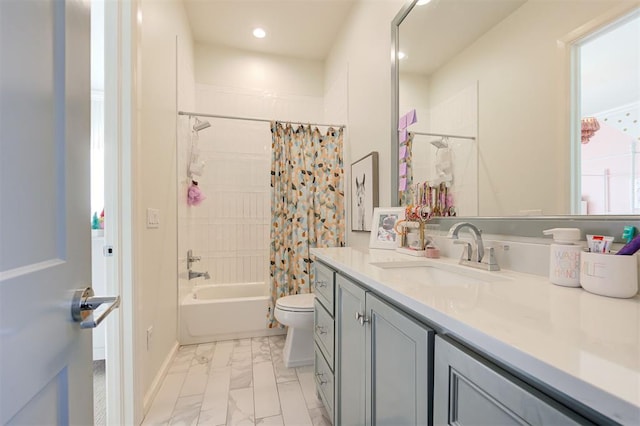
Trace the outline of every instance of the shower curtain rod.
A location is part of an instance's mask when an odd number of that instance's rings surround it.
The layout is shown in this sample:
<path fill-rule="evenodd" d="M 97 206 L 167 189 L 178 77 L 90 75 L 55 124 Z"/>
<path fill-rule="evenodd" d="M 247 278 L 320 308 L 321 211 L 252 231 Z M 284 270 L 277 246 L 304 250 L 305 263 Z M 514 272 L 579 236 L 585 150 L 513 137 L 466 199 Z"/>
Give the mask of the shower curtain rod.
<path fill-rule="evenodd" d="M 418 132 L 409 132 L 410 134 L 419 135 L 431 136 L 444 137 L 461 139 L 476 140 L 476 137 L 468 136 L 453 135 L 447 134 L 432 133 Z"/>
<path fill-rule="evenodd" d="M 283 122 L 287 122 L 293 124 L 299 124 L 303 125 L 306 124 L 316 126 L 326 126 L 331 127 L 346 128 L 346 125 L 342 124 L 329 124 L 315 123 L 292 121 L 274 120 L 255 118 L 250 117 L 232 116 L 212 114 L 198 113 L 193 112 L 179 111 L 177 115 L 186 115 L 190 117 L 207 117 L 229 119 L 262 122 L 270 122 L 274 121 Z"/>

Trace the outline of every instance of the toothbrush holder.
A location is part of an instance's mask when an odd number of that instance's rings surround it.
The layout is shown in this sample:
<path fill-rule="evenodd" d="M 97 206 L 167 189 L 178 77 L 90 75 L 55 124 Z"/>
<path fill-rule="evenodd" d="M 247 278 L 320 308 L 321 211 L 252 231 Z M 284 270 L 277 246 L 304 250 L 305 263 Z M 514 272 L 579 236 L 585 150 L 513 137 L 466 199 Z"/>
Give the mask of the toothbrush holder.
<path fill-rule="evenodd" d="M 584 251 L 581 255 L 580 282 L 581 286 L 587 291 L 596 294 L 610 297 L 621 298 L 630 298 L 635 296 L 638 292 L 638 262 L 635 255 L 619 255 L 596 253 Z"/>

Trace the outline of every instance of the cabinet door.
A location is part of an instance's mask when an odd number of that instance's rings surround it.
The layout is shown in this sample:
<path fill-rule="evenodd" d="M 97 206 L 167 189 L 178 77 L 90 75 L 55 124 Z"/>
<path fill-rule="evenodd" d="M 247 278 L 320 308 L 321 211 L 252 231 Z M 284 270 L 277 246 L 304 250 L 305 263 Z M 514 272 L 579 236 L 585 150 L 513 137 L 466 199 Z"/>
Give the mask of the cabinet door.
<path fill-rule="evenodd" d="M 337 333 L 336 337 L 337 349 L 336 353 L 337 403 L 337 418 L 335 424 L 343 426 L 353 425 L 362 426 L 365 421 L 365 337 L 366 329 L 356 317 L 356 313 L 364 314 L 365 308 L 365 290 L 341 276 L 337 274 L 336 283 L 337 298 L 336 303 L 336 327 Z"/>
<path fill-rule="evenodd" d="M 415 321 L 370 293 L 366 293 L 366 303 L 369 332 L 367 336 L 366 375 L 367 402 L 366 413 L 366 425 L 431 425 L 431 395 L 433 386 L 432 365 L 434 331 Z"/>
<path fill-rule="evenodd" d="M 563 425 L 592 424 L 585 419 L 491 363 L 481 358 L 466 348 L 450 339 L 436 336 L 435 342 L 434 425 L 520 425 L 524 424 L 539 425 Z"/>

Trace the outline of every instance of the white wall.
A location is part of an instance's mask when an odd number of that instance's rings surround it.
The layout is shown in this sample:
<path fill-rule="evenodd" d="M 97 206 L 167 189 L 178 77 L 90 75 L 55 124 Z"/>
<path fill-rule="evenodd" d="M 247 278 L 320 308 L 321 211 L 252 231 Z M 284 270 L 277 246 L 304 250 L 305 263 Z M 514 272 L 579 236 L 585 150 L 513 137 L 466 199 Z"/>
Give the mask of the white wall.
<path fill-rule="evenodd" d="M 197 43 L 195 47 L 195 79 L 199 83 L 225 87 L 231 87 L 263 91 L 280 94 L 288 94 L 312 96 L 323 96 L 323 82 L 322 61 L 307 60 L 275 55 L 259 53 L 237 49 Z"/>
<path fill-rule="evenodd" d="M 344 157 L 345 169 L 345 204 L 350 212 L 350 164 L 372 151 L 379 152 L 379 206 L 390 206 L 390 127 L 391 117 L 390 80 L 391 22 L 405 1 L 399 0 L 388 1 L 363 1 L 355 5 L 344 27 L 326 61 L 324 78 L 326 85 L 325 110 L 334 110 L 335 115 L 329 118 L 348 123 Z M 367 246 L 370 234 L 366 232 L 350 232 L 350 216 L 347 216 L 347 241 L 350 246 Z M 346 91 L 336 89 L 343 87 Z"/>
<path fill-rule="evenodd" d="M 176 167 L 176 126 L 178 109 L 192 109 L 194 102 L 192 44 L 190 29 L 182 3 L 173 1 L 141 0 L 140 70 L 137 80 L 140 101 L 136 112 L 138 117 L 138 136 L 134 166 L 134 201 L 137 214 L 134 225 L 135 264 L 136 270 L 134 285 L 138 287 L 139 306 L 137 316 L 138 323 L 135 338 L 141 342 L 136 367 L 142 371 L 142 388 L 147 404 L 154 383 L 164 363 L 177 343 L 177 240 Z M 156 229 L 146 228 L 146 208 L 160 209 L 160 227 Z M 153 326 L 153 334 L 150 346 L 146 348 L 146 330 Z"/>
<path fill-rule="evenodd" d="M 430 121 L 429 107 L 430 109 L 428 86 L 428 80 L 427 76 L 417 73 L 405 73 L 401 72 L 399 75 L 399 113 L 401 116 L 414 108 L 417 114 L 418 122 L 411 127 L 411 130 L 427 131 L 430 127 Z"/>

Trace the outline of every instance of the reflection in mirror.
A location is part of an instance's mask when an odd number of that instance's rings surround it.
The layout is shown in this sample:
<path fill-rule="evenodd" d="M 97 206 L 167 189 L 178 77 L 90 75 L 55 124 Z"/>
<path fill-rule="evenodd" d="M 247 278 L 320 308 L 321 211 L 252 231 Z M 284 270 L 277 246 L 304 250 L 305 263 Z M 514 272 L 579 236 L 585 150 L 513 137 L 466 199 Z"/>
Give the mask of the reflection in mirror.
<path fill-rule="evenodd" d="M 638 100 L 640 81 L 640 49 L 638 45 L 640 38 L 640 14 L 636 13 L 577 44 L 577 55 L 579 63 L 581 135 L 580 156 L 580 214 L 640 214 L 640 104 Z"/>
<path fill-rule="evenodd" d="M 399 25 L 399 50 L 405 57 L 397 60 L 398 78 L 398 118 L 415 109 L 418 122 L 407 127 L 406 139 L 411 145 L 410 156 L 400 160 L 397 170 L 403 172 L 408 159 L 411 175 L 393 176 L 392 188 L 402 190 L 397 196 L 403 205 L 421 199 L 419 182 L 428 182 L 439 189 L 445 184 L 448 201 L 458 216 L 505 216 L 587 214 L 638 214 L 640 210 L 640 129 L 638 121 L 640 98 L 640 26 L 638 1 L 600 0 L 581 2 L 570 0 L 433 0 L 423 6 L 414 6 Z M 423 134 L 449 134 L 446 145 L 437 146 L 441 138 Z M 582 143 L 583 127 L 588 143 Z M 398 142 L 406 138 L 400 131 Z"/>

